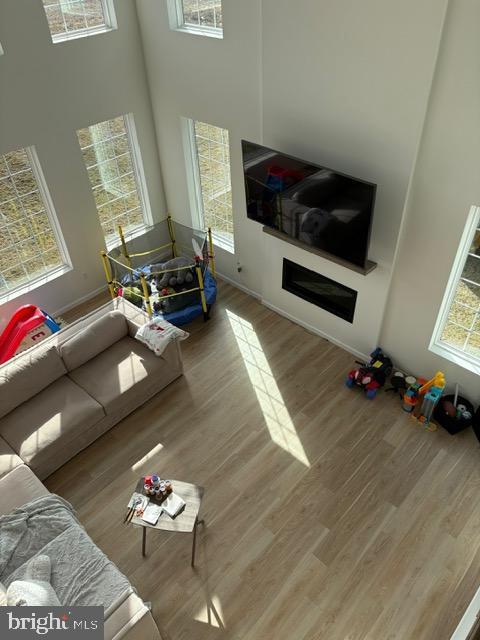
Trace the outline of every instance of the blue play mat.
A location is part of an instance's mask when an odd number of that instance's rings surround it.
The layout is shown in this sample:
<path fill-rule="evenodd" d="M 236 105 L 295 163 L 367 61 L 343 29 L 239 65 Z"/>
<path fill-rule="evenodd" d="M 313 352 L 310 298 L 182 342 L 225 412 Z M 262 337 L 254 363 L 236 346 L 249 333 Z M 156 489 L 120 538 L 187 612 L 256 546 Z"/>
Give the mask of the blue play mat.
<path fill-rule="evenodd" d="M 188 324 L 203 313 L 201 301 L 199 295 L 199 300 L 197 304 L 189 305 L 182 309 L 177 311 L 165 314 L 154 314 L 156 315 L 160 315 L 168 321 L 176 326 L 182 326 Z M 204 274 L 204 291 L 208 307 L 212 306 L 216 299 L 217 289 L 217 285 L 215 280 L 208 269 Z"/>

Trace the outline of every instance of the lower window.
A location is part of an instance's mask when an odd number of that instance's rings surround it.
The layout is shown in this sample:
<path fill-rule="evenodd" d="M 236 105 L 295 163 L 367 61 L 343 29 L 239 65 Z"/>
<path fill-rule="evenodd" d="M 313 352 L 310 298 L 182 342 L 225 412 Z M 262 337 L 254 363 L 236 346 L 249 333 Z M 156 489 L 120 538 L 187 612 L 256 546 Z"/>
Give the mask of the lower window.
<path fill-rule="evenodd" d="M 480 207 L 472 207 L 467 222 L 457 254 L 430 346 L 431 350 L 465 367 L 476 371 L 480 369 Z"/>
<path fill-rule="evenodd" d="M 40 285 L 46 276 L 62 267 L 68 267 L 68 260 L 51 202 L 34 148 L 24 148 L 0 156 L 0 299 L 14 293 L 18 289 L 38 281 Z"/>
<path fill-rule="evenodd" d="M 228 130 L 199 121 L 187 120 L 188 155 L 191 161 L 191 175 L 190 186 L 194 223 L 202 229 L 210 226 L 215 243 L 229 251 L 234 252 L 234 237 L 230 159 L 229 136 Z"/>

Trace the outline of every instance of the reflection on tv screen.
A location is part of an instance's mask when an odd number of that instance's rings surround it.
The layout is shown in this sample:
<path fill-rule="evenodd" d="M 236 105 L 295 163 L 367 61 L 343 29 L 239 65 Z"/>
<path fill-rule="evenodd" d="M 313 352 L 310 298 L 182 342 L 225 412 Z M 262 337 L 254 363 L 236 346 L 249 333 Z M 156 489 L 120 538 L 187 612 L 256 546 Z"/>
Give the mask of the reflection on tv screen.
<path fill-rule="evenodd" d="M 323 167 L 302 161 L 255 144 L 242 141 L 248 218 L 284 233 L 307 245 L 312 246 L 363 267 L 367 259 L 369 238 L 376 188 L 373 184 L 352 178 Z"/>

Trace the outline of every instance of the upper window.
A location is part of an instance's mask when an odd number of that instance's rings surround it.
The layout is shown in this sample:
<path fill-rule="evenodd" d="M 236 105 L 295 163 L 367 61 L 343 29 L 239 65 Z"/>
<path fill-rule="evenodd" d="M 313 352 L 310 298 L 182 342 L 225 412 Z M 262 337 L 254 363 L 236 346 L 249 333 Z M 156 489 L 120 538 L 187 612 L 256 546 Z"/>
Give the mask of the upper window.
<path fill-rule="evenodd" d="M 44 282 L 45 277 L 62 268 L 68 266 L 68 260 L 57 224 L 52 205 L 34 149 L 28 148 L 14 151 L 0 156 L 0 298 L 11 295 L 27 285 Z"/>
<path fill-rule="evenodd" d="M 457 254 L 430 346 L 431 350 L 469 369 L 480 372 L 480 207 L 472 207 Z"/>
<path fill-rule="evenodd" d="M 223 38 L 223 27 L 222 4 L 222 0 L 169 0 L 170 8 L 171 24 L 172 28 L 215 37 Z"/>
<path fill-rule="evenodd" d="M 234 237 L 230 161 L 229 134 L 227 130 L 219 127 L 196 121 L 188 120 L 187 124 L 190 156 L 192 162 L 191 183 L 192 204 L 197 224 L 203 228 L 211 227 L 216 243 L 228 250 L 233 251 L 234 247 Z"/>
<path fill-rule="evenodd" d="M 108 31 L 116 27 L 112 0 L 43 0 L 43 4 L 51 34 L 53 42 L 57 42 Z"/>
<path fill-rule="evenodd" d="M 151 222 L 151 218 L 143 171 L 132 116 L 122 116 L 79 130 L 77 134 L 92 188 L 101 224 L 107 245 L 115 244 L 118 238 L 117 229 L 120 224 L 125 232 L 139 230 Z"/>

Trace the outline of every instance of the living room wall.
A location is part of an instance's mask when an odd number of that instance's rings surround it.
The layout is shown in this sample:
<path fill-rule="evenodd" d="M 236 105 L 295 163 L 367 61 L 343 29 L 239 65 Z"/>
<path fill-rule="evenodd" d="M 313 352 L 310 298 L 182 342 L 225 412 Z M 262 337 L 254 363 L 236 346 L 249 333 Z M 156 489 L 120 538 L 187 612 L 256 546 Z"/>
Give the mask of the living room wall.
<path fill-rule="evenodd" d="M 479 72 L 480 46 L 475 27 L 480 23 L 480 4 L 469 0 L 450 2 L 424 133 L 421 144 L 406 219 L 394 272 L 380 343 L 394 356 L 396 362 L 412 371 L 426 375 L 438 369 L 444 371 L 450 386 L 459 381 L 462 390 L 473 401 L 479 401 L 478 376 L 429 351 L 428 347 L 463 230 L 471 206 L 480 204 L 479 156 L 480 144 L 480 95 Z"/>
<path fill-rule="evenodd" d="M 25 146 L 35 145 L 44 172 L 73 265 L 73 270 L 25 295 L 0 306 L 0 329 L 17 306 L 31 301 L 52 314 L 98 291 L 105 282 L 99 255 L 104 242 L 90 185 L 76 137 L 79 128 L 126 113 L 133 113 L 142 153 L 153 214 L 163 218 L 165 207 L 150 99 L 134 1 L 115 1 L 118 29 L 111 32 L 56 44 L 52 43 L 41 1 L 2 0 L 0 4 L 0 41 L 5 52 L 0 58 L 0 154 Z"/>
<path fill-rule="evenodd" d="M 266 145 L 378 184 L 370 251 L 370 258 L 378 263 L 378 268 L 366 277 L 271 237 L 264 238 L 266 274 L 263 296 L 268 303 L 334 338 L 355 351 L 366 355 L 377 345 L 392 272 L 392 266 L 410 178 L 422 129 L 437 56 L 446 4 L 437 0 L 418 1 L 338 0 L 334 2 L 310 0 L 292 3 L 287 0 L 263 0 L 263 139 Z M 284 256 L 359 291 L 354 322 L 350 324 L 293 296 L 281 289 L 281 261 Z"/>
<path fill-rule="evenodd" d="M 259 294 L 262 289 L 262 271 L 258 269 L 262 233 L 258 225 L 245 220 L 245 203 L 239 142 L 242 138 L 256 140 L 262 139 L 261 74 L 261 4 L 260 0 L 225 1 L 223 7 L 225 37 L 223 40 L 173 31 L 169 27 L 167 3 L 154 0 L 136 0 L 143 41 L 166 195 L 169 210 L 176 220 L 191 224 L 190 206 L 186 183 L 186 167 L 182 131 L 182 118 L 190 118 L 227 128 L 230 133 L 232 152 L 231 158 L 235 223 L 236 255 L 217 248 L 217 259 L 221 273 Z M 237 271 L 237 261 L 242 264 L 241 276 Z"/>
<path fill-rule="evenodd" d="M 392 272 L 392 265 L 408 188 L 423 125 L 439 45 L 447 0 L 404 1 L 308 0 L 223 0 L 225 40 L 219 40 L 170 31 L 166 4 L 151 0 L 137 0 L 168 205 L 176 219 L 190 218 L 180 116 L 192 118 L 230 129 L 236 253 L 232 255 L 217 249 L 219 271 L 288 316 L 359 353 L 367 353 L 377 344 Z M 242 137 L 377 183 L 379 187 L 370 255 L 380 266 L 366 277 L 262 233 L 260 225 L 246 219 L 240 145 Z M 284 256 L 359 291 L 356 316 L 353 326 L 281 289 L 281 264 Z M 237 261 L 242 265 L 241 273 L 236 272 Z"/>

